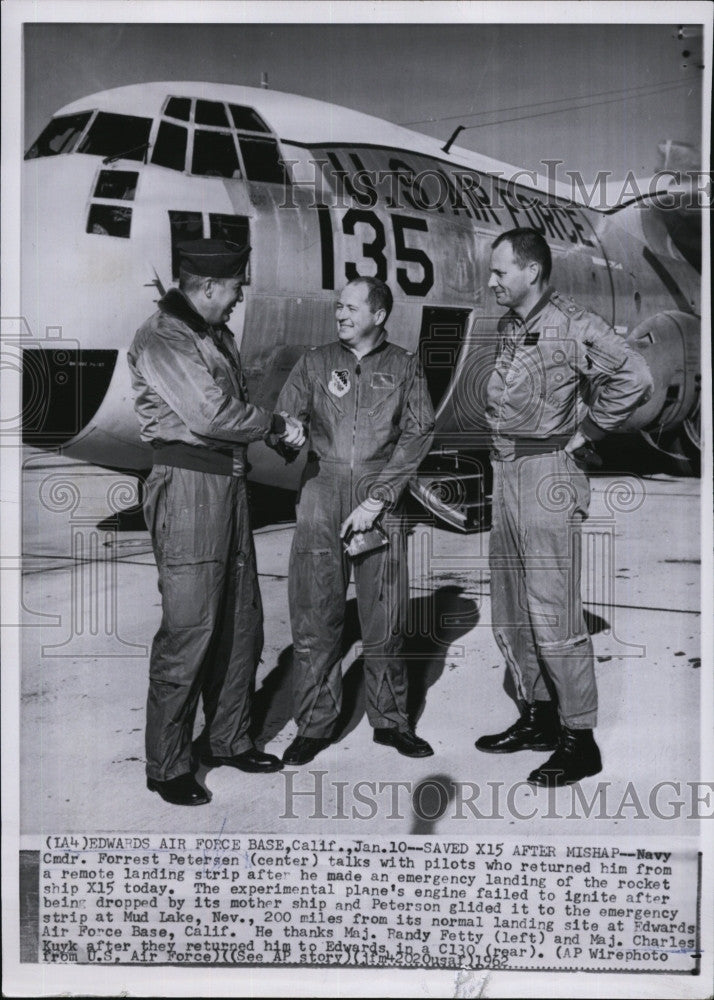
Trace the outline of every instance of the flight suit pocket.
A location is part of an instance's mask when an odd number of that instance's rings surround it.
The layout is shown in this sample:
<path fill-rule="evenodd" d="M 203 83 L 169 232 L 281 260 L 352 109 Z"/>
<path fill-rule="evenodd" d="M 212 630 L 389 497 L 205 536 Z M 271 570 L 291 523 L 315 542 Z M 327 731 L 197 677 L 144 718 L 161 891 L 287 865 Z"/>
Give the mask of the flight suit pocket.
<path fill-rule="evenodd" d="M 391 426 L 398 427 L 401 416 L 403 400 L 402 396 L 403 380 L 393 385 L 371 386 L 371 402 L 368 412 L 371 422 L 375 430 L 387 429 Z"/>
<path fill-rule="evenodd" d="M 153 466 L 145 482 L 144 489 L 143 511 L 146 524 L 151 536 L 155 554 L 158 559 L 164 551 L 167 519 L 167 486 L 172 473 L 171 467 Z"/>
<path fill-rule="evenodd" d="M 314 548 L 310 550 L 299 550 L 295 548 L 291 553 L 288 586 L 290 611 L 296 650 L 300 651 L 311 648 L 325 632 L 331 633 L 340 624 L 344 599 L 344 587 L 337 564 L 338 556 L 336 552 L 325 548 Z"/>
<path fill-rule="evenodd" d="M 321 410 L 335 411 L 341 415 L 344 411 L 339 399 L 343 397 L 337 395 L 321 382 L 317 382 L 313 402 L 313 408 L 318 412 Z M 338 391 L 342 391 L 342 395 L 346 395 L 351 389 L 348 381 L 346 388 L 344 383 L 338 383 Z"/>
<path fill-rule="evenodd" d="M 201 627 L 212 629 L 220 599 L 222 573 L 219 564 L 215 563 L 164 565 L 161 575 L 161 586 L 163 601 L 164 623 L 169 630 L 191 629 Z"/>
<path fill-rule="evenodd" d="M 564 456 L 563 460 L 575 493 L 575 503 L 574 510 L 579 511 L 584 519 L 588 517 L 591 492 L 589 478 L 577 460 L 568 452 L 564 450 L 560 453 Z"/>

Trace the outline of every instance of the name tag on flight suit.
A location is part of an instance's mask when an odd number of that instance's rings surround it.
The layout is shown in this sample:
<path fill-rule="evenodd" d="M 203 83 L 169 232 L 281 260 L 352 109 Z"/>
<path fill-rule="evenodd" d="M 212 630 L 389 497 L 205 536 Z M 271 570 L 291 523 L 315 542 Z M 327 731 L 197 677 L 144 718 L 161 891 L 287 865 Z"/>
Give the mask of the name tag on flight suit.
<path fill-rule="evenodd" d="M 371 377 L 371 382 L 370 384 L 372 388 L 394 388 L 395 384 L 395 376 L 391 373 L 374 372 Z"/>

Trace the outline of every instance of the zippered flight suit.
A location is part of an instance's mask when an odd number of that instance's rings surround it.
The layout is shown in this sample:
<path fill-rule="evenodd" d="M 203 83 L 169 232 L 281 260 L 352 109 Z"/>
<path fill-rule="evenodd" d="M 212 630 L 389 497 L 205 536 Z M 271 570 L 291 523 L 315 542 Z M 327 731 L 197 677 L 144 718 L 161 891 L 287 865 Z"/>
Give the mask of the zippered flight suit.
<path fill-rule="evenodd" d="M 492 462 L 494 475 L 490 550 L 492 621 L 494 633 L 512 676 L 520 699 L 528 705 L 557 698 L 561 722 L 570 729 L 593 729 L 597 719 L 597 694 L 592 643 L 585 624 L 581 601 L 581 525 L 588 514 L 590 491 L 587 473 L 563 449 L 578 427 L 589 440 L 596 440 L 618 427 L 651 392 L 652 380 L 645 362 L 600 318 L 549 288 L 524 321 L 511 310 L 499 321 L 500 349 L 487 389 L 487 418 L 493 438 Z"/>
<path fill-rule="evenodd" d="M 249 403 L 239 355 L 228 327 L 210 327 L 180 291 L 173 289 L 159 302 L 159 310 L 138 330 L 128 355 L 142 437 L 154 450 L 154 463 L 145 486 L 144 511 L 157 563 L 163 615 L 151 652 L 146 734 L 147 776 L 165 782 L 190 771 L 192 731 L 198 700 L 202 694 L 205 723 L 200 743 L 209 754 L 228 757 L 242 753 L 252 746 L 248 730 L 255 673 L 263 647 L 263 617 L 248 510 L 245 476 L 247 443 L 284 430 L 284 419 Z"/>
<path fill-rule="evenodd" d="M 347 588 L 353 568 L 363 645 L 367 715 L 372 727 L 408 730 L 406 670 L 401 655 L 408 600 L 406 545 L 401 498 L 405 488 L 427 453 L 433 436 L 434 416 L 421 366 L 416 356 L 385 340 L 360 360 L 339 341 L 307 352 L 293 369 L 280 394 L 276 409 L 291 412 L 309 428 L 308 458 L 302 479 L 289 570 L 289 598 L 294 647 L 295 713 L 299 735 L 329 739 L 342 709 L 341 649 Z M 377 496 L 388 505 L 380 522 L 389 539 L 389 546 L 350 559 L 345 553 L 339 531 L 343 520 L 369 495 Z"/>

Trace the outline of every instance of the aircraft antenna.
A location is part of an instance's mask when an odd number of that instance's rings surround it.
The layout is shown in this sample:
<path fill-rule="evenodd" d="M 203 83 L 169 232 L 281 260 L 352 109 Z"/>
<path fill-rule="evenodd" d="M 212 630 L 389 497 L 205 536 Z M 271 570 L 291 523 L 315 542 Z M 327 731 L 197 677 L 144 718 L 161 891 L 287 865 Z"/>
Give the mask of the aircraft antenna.
<path fill-rule="evenodd" d="M 446 143 L 442 148 L 443 153 L 448 153 L 454 141 L 460 132 L 465 129 L 465 126 L 459 125 L 454 131 Z"/>
<path fill-rule="evenodd" d="M 264 71 L 261 74 L 261 88 L 265 89 L 269 89 L 268 77 L 268 73 Z"/>
<path fill-rule="evenodd" d="M 155 277 L 149 282 L 144 285 L 144 287 L 156 287 L 162 297 L 166 296 L 166 290 L 154 266 L 152 268 Z"/>

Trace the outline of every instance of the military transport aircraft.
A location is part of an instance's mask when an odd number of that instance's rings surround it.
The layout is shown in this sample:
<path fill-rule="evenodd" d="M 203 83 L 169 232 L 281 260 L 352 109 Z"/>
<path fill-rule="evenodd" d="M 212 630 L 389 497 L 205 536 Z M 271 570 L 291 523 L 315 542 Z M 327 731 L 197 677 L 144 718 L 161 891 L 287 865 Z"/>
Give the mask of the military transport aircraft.
<path fill-rule="evenodd" d="M 287 374 L 304 350 L 335 337 L 334 292 L 356 275 L 376 275 L 390 283 L 396 297 L 389 338 L 421 356 L 437 415 L 437 437 L 413 492 L 435 514 L 462 531 L 480 526 L 485 510 L 483 388 L 494 353 L 498 312 L 487 289 L 490 243 L 502 230 L 529 225 L 542 232 L 552 247 L 556 287 L 600 314 L 647 359 L 655 380 L 655 393 L 622 428 L 683 471 L 692 470 L 699 448 L 701 250 L 694 217 L 665 204 L 659 195 L 636 197 L 615 209 L 599 211 L 517 169 L 370 116 L 327 103 L 263 89 L 189 81 L 126 86 L 90 95 L 59 110 L 26 154 L 23 179 L 22 310 L 33 339 L 24 352 L 23 440 L 103 467 L 140 472 L 151 467 L 150 450 L 139 440 L 125 355 L 133 334 L 177 275 L 178 243 L 205 235 L 250 243 L 253 249 L 244 301 L 230 321 L 241 350 L 252 401 L 271 408 Z M 259 482 L 293 488 L 299 473 L 262 444 L 251 447 L 252 478 Z"/>

